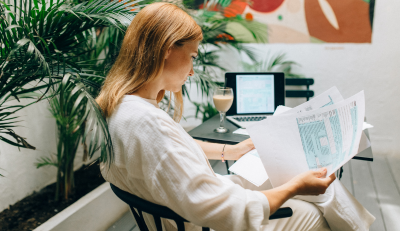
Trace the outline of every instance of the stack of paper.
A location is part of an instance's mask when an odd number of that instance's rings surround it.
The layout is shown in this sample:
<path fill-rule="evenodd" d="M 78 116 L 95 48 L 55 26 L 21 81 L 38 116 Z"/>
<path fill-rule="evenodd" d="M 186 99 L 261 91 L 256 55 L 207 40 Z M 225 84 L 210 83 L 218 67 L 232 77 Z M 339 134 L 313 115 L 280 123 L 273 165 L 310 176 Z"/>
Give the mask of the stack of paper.
<path fill-rule="evenodd" d="M 252 158 L 254 164 L 250 164 L 246 154 L 232 166 L 232 171 L 258 186 L 262 179 L 270 178 L 271 183 L 275 187 L 282 185 L 297 175 L 308 170 L 315 170 L 325 166 L 328 170 L 328 175 L 333 173 L 358 153 L 370 146 L 369 141 L 362 130 L 372 126 L 364 122 L 365 106 L 364 93 L 362 92 L 344 100 L 337 88 L 334 87 L 307 102 L 294 108 L 279 106 L 273 117 L 261 121 L 246 129 L 254 143 L 260 158 Z M 261 161 L 267 174 L 248 167 L 260 162 Z M 247 172 L 243 170 L 247 167 Z"/>
<path fill-rule="evenodd" d="M 238 129 L 233 132 L 233 134 L 248 135 L 248 132 L 245 130 L 247 129 L 241 128 Z"/>
<path fill-rule="evenodd" d="M 243 156 L 229 168 L 229 171 L 233 172 L 236 174 L 241 176 L 258 187 L 264 183 L 268 178 L 268 176 L 259 156 L 257 150 L 254 149 Z"/>

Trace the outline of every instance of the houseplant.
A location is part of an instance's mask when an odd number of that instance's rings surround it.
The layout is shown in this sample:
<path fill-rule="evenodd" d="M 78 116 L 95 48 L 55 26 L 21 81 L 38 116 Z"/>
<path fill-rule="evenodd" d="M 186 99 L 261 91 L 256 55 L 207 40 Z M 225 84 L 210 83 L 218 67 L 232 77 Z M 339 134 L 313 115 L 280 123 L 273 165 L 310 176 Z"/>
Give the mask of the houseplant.
<path fill-rule="evenodd" d="M 35 0 L 31 1 L 14 1 L 0 2 L 0 127 L 0 139 L 4 142 L 17 147 L 35 149 L 34 145 L 30 144 L 20 134 L 16 134 L 12 129 L 19 124 L 15 113 L 41 100 L 66 99 L 67 104 L 59 107 L 79 111 L 78 120 L 71 119 L 72 123 L 65 123 L 71 133 L 78 131 L 82 139 L 88 142 L 88 157 L 101 148 L 100 160 L 106 160 L 112 156 L 112 148 L 105 120 L 94 99 L 96 89 L 100 88 L 103 76 L 93 70 L 97 62 L 81 58 L 92 49 L 81 49 L 90 45 L 87 38 L 96 34 L 99 28 L 114 27 L 120 32 L 129 24 L 132 18 L 140 8 L 139 2 L 98 0 L 75 5 L 61 1 L 52 1 L 48 2 Z M 62 158 L 55 160 L 44 157 L 41 164 L 47 164 L 59 166 L 66 166 L 66 172 L 57 172 L 59 196 L 69 197 L 73 183 L 69 164 Z M 64 201 L 56 208 L 65 208 Z M 65 150 L 60 144 L 60 154 Z M 41 204 L 45 204 L 49 199 L 43 199 Z M 37 212 L 30 210 L 30 216 Z M 44 207 L 54 208 L 54 204 Z M 28 222 L 34 218 L 27 217 Z M 23 223 L 17 220 L 17 224 Z"/>
<path fill-rule="evenodd" d="M 35 0 L 24 2 L 0 2 L 0 40 L 1 48 L 0 65 L 1 73 L 0 94 L 1 124 L 0 131 L 10 137 L 0 136 L 1 140 L 17 147 L 35 149 L 25 139 L 13 132 L 12 128 L 18 122 L 13 114 L 17 111 L 39 100 L 56 96 L 73 99 L 72 110 L 79 108 L 85 103 L 84 112 L 76 123 L 69 127 L 69 131 L 77 131 L 87 120 L 87 126 L 81 136 L 84 141 L 88 136 L 88 157 L 92 156 L 96 150 L 101 149 L 100 160 L 104 161 L 112 156 L 112 147 L 106 123 L 98 106 L 91 93 L 95 89 L 100 89 L 99 81 L 94 81 L 105 77 L 92 72 L 90 62 L 80 62 L 79 58 L 82 54 L 82 47 L 88 46 L 87 37 L 93 34 L 93 29 L 112 26 L 121 30 L 128 26 L 134 15 L 140 8 L 139 1 L 121 1 L 95 0 L 75 5 L 61 1 L 44 1 Z M 5 103 L 12 99 L 18 100 L 21 98 L 29 98 L 35 100 L 27 104 L 6 105 Z M 48 164 L 59 166 L 60 160 L 52 162 L 47 159 L 43 159 L 41 166 Z M 64 186 L 64 191 L 67 196 L 72 182 L 68 176 L 65 181 L 69 186 Z M 67 88 L 69 92 L 65 95 Z"/>
<path fill-rule="evenodd" d="M 214 0 L 206 1 L 186 0 L 182 2 L 191 9 L 198 9 L 190 12 L 202 28 L 204 37 L 200 47 L 199 57 L 196 61 L 196 75 L 190 79 L 190 83 L 195 83 L 199 89 L 203 97 L 207 98 L 206 102 L 196 102 L 190 99 L 189 94 L 187 96 L 196 109 L 194 117 L 199 119 L 199 114 L 201 115 L 203 122 L 218 113 L 211 103 L 210 94 L 209 94 L 212 87 L 222 86 L 223 82 L 216 77 L 227 70 L 218 63 L 219 52 L 226 47 L 233 48 L 239 56 L 243 53 L 248 56 L 250 63 L 241 61 L 242 71 L 280 71 L 284 72 L 286 77 L 301 77 L 303 76 L 292 72 L 292 67 L 298 63 L 288 60 L 284 54 L 272 55 L 268 55 L 264 57 L 258 57 L 255 51 L 245 45 L 248 41 L 249 37 L 243 39 L 230 29 L 229 24 L 237 24 L 250 35 L 250 40 L 259 43 L 268 43 L 266 33 L 268 26 L 249 19 L 240 15 L 236 15 L 230 11 L 227 14 L 225 7 L 230 6 L 231 0 Z M 182 90 L 186 90 L 186 85 Z"/>

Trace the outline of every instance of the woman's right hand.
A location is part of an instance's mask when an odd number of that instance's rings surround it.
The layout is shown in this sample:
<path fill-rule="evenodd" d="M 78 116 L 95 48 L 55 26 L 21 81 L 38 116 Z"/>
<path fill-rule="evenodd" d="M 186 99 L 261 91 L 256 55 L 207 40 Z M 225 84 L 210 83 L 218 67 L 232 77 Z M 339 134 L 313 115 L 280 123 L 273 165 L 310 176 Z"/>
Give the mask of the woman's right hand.
<path fill-rule="evenodd" d="M 317 171 L 308 171 L 298 175 L 290 180 L 290 181 L 278 187 L 269 190 L 263 191 L 269 202 L 270 210 L 270 215 L 279 209 L 285 201 L 296 195 L 316 195 L 323 194 L 329 186 L 336 178 L 334 174 L 328 177 L 323 178 L 327 172 L 327 168 L 323 168 Z"/>
<path fill-rule="evenodd" d="M 295 191 L 294 192 L 295 195 L 315 195 L 324 194 L 326 190 L 329 186 L 336 178 L 335 174 L 330 175 L 329 177 L 323 178 L 326 174 L 327 173 L 327 169 L 326 168 L 322 168 L 322 169 L 315 171 L 311 170 L 303 173 L 295 177 L 288 182 L 288 184 L 292 185 Z"/>

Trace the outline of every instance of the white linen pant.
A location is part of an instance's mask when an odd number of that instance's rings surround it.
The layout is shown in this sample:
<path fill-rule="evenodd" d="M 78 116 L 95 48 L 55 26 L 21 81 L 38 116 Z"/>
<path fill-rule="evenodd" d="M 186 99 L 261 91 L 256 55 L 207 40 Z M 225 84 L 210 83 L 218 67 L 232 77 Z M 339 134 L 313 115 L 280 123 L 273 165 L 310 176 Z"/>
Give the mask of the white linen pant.
<path fill-rule="evenodd" d="M 269 224 L 263 226 L 260 230 L 264 231 L 277 230 L 294 230 L 298 231 L 307 230 L 319 230 L 323 231 L 327 230 L 340 231 L 344 231 L 357 230 L 361 231 L 368 230 L 375 219 L 353 196 L 342 184 L 337 178 L 329 187 L 324 195 L 316 196 L 297 196 L 283 204 L 282 207 L 290 207 L 293 211 L 293 217 L 271 220 L 270 219 Z M 241 177 L 237 175 L 227 175 L 222 177 L 238 184 L 247 189 L 262 191 L 272 188 L 269 180 L 259 187 L 257 187 Z"/>
<path fill-rule="evenodd" d="M 316 206 L 311 203 L 300 200 L 291 199 L 284 203 L 282 207 L 290 207 L 293 211 L 293 215 L 289 218 L 285 218 L 270 220 L 267 225 L 262 225 L 259 230 L 262 231 L 330 231 L 329 225 L 328 225 L 321 212 Z M 176 225 L 173 221 L 161 219 L 163 220 L 163 230 L 170 231 L 176 231 L 177 229 Z M 185 223 L 185 230 L 190 231 L 202 231 L 201 227 L 194 225 L 190 223 Z M 145 219 L 150 231 L 156 231 L 154 222 L 150 219 Z M 216 230 L 219 231 L 229 231 L 227 230 Z M 209 230 L 216 231 L 211 229 Z"/>
<path fill-rule="evenodd" d="M 326 231 L 330 230 L 335 231 L 367 231 L 375 219 L 348 191 L 339 180 L 335 180 L 329 187 L 325 194 L 317 196 L 297 196 L 284 203 L 281 207 L 290 207 L 293 211 L 293 215 L 289 218 L 285 218 L 270 220 L 268 224 L 260 227 L 260 231 Z M 235 183 L 247 189 L 260 191 L 264 190 L 273 189 L 269 180 L 259 187 L 257 187 L 243 178 L 237 175 L 228 175 L 222 176 L 217 174 L 215 175 L 229 185 Z M 174 221 L 162 219 L 163 229 L 169 231 L 178 230 Z M 149 228 L 152 231 L 156 229 L 152 216 L 144 213 L 144 217 Z M 185 229 L 189 231 L 200 231 L 201 227 L 195 225 L 190 223 L 185 223 Z"/>

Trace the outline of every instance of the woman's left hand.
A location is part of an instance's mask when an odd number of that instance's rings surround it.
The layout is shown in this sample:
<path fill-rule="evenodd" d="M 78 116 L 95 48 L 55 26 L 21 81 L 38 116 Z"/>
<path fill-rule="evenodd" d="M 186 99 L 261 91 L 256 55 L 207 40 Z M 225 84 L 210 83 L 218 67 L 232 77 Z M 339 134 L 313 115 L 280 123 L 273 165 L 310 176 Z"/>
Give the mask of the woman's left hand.
<path fill-rule="evenodd" d="M 252 138 L 249 138 L 237 144 L 232 146 L 232 153 L 235 157 L 235 161 L 236 160 L 240 158 L 245 154 L 255 148 L 255 147 L 251 139 Z"/>

